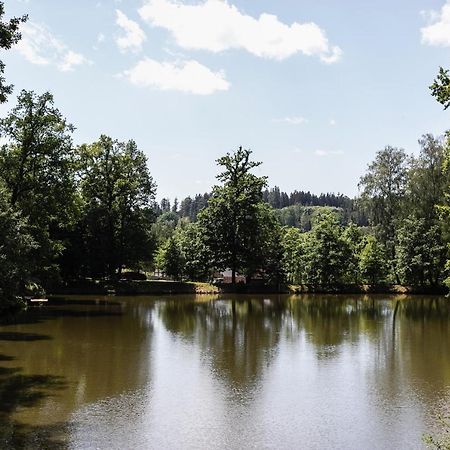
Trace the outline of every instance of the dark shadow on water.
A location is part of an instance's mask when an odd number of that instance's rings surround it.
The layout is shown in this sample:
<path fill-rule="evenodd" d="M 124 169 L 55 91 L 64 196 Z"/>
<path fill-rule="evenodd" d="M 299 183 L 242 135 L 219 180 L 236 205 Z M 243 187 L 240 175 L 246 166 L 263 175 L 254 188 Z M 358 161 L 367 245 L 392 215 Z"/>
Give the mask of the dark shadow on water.
<path fill-rule="evenodd" d="M 40 401 L 50 395 L 50 391 L 56 391 L 64 388 L 65 384 L 62 378 L 49 375 L 26 375 L 22 374 L 20 369 L 12 369 L 8 376 L 2 375 L 0 378 L 0 415 L 13 413 L 18 407 L 29 407 L 34 406 Z"/>
<path fill-rule="evenodd" d="M 14 450 L 18 449 L 29 450 L 62 450 L 69 449 L 69 444 L 66 439 L 69 427 L 68 423 L 58 423 L 50 425 L 32 426 L 14 422 L 3 428 L 0 423 L 0 445 L 2 449 L 9 449 Z"/>
<path fill-rule="evenodd" d="M 34 407 L 38 406 L 41 401 L 66 387 L 64 378 L 50 375 L 24 375 L 21 368 L 10 368 L 0 367 L 0 449 L 62 449 L 68 447 L 64 441 L 68 425 L 63 423 L 55 424 L 48 426 L 37 426 L 21 423 L 13 418 L 13 414 L 19 409 Z M 3 361 L 13 359 L 4 355 L 0 355 Z"/>
<path fill-rule="evenodd" d="M 44 319 L 63 317 L 106 317 L 123 316 L 123 313 L 119 311 L 110 311 L 82 310 L 60 309 L 48 309 L 41 314 Z"/>
<path fill-rule="evenodd" d="M 52 338 L 51 337 L 47 335 L 38 334 L 34 333 L 12 332 L 0 332 L 0 341 L 30 341 L 49 340 Z"/>
<path fill-rule="evenodd" d="M 57 297 L 53 297 L 49 299 L 48 305 L 52 306 L 54 305 L 63 306 L 61 305 L 80 306 L 121 306 L 120 302 L 108 300 L 98 299 L 87 299 L 79 300 L 71 298 Z"/>
<path fill-rule="evenodd" d="M 122 311 L 118 309 L 117 311 L 106 310 L 72 309 L 55 309 L 51 307 L 46 306 L 42 307 L 32 307 L 27 310 L 11 316 L 0 318 L 0 326 L 15 325 L 23 325 L 41 323 L 48 320 L 66 317 L 80 318 L 99 317 L 118 317 L 123 315 Z"/>
<path fill-rule="evenodd" d="M 56 450 L 69 448 L 69 441 L 70 431 L 73 424 L 66 422 L 44 425 L 35 423 L 33 417 L 39 417 L 39 406 L 46 398 L 58 395 L 66 386 L 65 378 L 50 375 L 32 374 L 25 374 L 20 366 L 20 354 L 17 358 L 0 353 L 0 450 L 7 449 L 27 449 L 34 450 L 47 449 Z M 66 317 L 83 319 L 91 317 L 119 317 L 123 315 L 121 303 L 98 300 L 82 301 L 57 299 L 40 306 L 29 306 L 27 310 L 5 316 L 0 316 L 0 342 L 23 342 L 42 341 L 54 339 L 48 335 L 12 330 L 8 326 L 35 324 Z M 31 410 L 30 423 L 21 417 L 28 417 L 26 411 L 29 407 Z M 11 361 L 17 367 L 6 367 Z"/>

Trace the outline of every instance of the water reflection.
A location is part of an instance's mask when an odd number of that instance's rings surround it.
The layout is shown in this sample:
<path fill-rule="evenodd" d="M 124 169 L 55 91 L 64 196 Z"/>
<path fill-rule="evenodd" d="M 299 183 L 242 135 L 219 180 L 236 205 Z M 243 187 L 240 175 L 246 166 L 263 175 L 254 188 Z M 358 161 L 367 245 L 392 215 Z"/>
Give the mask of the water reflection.
<path fill-rule="evenodd" d="M 299 297 L 295 296 L 277 296 L 269 298 L 255 298 L 239 296 L 238 301 L 232 298 L 220 297 L 194 301 L 190 298 L 168 300 L 158 305 L 158 315 L 166 329 L 178 336 L 202 347 L 215 355 L 215 360 L 224 372 L 230 372 L 231 379 L 237 382 L 244 382 L 258 375 L 277 345 L 281 333 L 291 340 L 296 340 L 301 332 L 305 333 L 307 341 L 314 346 L 319 357 L 326 348 L 338 348 L 345 343 L 355 343 L 366 338 L 373 341 L 386 339 L 395 344 L 395 337 L 401 327 L 410 328 L 417 320 L 423 324 L 430 321 L 430 328 L 421 330 L 439 334 L 445 339 L 435 338 L 438 342 L 448 342 L 448 329 L 450 314 L 450 302 L 444 297 L 412 297 L 402 296 L 386 298 L 385 296 L 324 296 L 312 295 Z M 223 365 L 219 364 L 224 358 L 228 358 Z M 393 327 L 389 334 L 389 325 Z"/>
<path fill-rule="evenodd" d="M 234 388 L 242 388 L 247 385 L 256 383 L 257 379 L 261 374 L 264 367 L 268 365 L 273 356 L 278 343 L 285 309 L 281 305 L 287 303 L 278 300 L 243 298 L 235 300 L 222 297 L 213 300 L 197 302 L 192 302 L 175 300 L 167 301 L 160 305 L 159 315 L 167 330 L 191 341 L 202 350 L 205 357 L 211 361 L 214 373 L 223 378 Z"/>
<path fill-rule="evenodd" d="M 450 330 L 449 326 L 450 312 L 448 300 L 442 297 L 328 296 L 309 296 L 297 297 L 277 296 L 269 298 L 221 298 L 205 302 L 179 301 L 168 301 L 158 305 L 158 314 L 167 329 L 177 338 L 188 341 L 192 347 L 201 348 L 210 363 L 210 375 L 220 377 L 232 398 L 242 400 L 251 413 L 247 418 L 251 421 L 257 414 L 258 404 L 251 405 L 254 400 L 264 396 L 264 391 L 271 391 L 270 396 L 283 398 L 287 404 L 289 396 L 296 397 L 293 391 L 301 391 L 297 404 L 291 404 L 293 414 L 302 412 L 323 421 L 323 405 L 329 405 L 336 429 L 360 423 L 362 429 L 351 438 L 336 437 L 336 441 L 348 448 L 358 448 L 358 440 L 373 435 L 373 448 L 391 448 L 394 442 L 401 448 L 419 447 L 421 434 L 432 423 L 431 416 L 448 403 L 450 382 Z M 279 382 L 288 378 L 283 373 L 272 385 L 271 378 L 281 362 L 284 370 L 296 373 L 283 397 L 284 388 Z M 237 401 L 232 401 L 226 412 L 230 425 L 236 428 L 239 405 Z M 310 394 L 306 385 L 315 393 L 314 400 L 305 411 L 300 406 Z M 390 425 L 394 419 L 398 425 L 397 431 Z M 241 437 L 247 435 L 249 430 L 240 430 Z M 362 424 L 363 417 L 371 426 Z M 285 403 L 278 407 L 290 409 Z M 379 446 L 375 442 L 384 436 Z M 302 360 L 293 363 L 301 355 Z M 318 426 L 312 420 L 311 427 Z M 289 358 L 283 358 L 289 351 Z"/>
<path fill-rule="evenodd" d="M 79 297 L 54 301 L 49 307 L 33 310 L 0 327 L 0 413 L 0 422 L 3 439 L 25 443 L 33 433 L 50 442 L 75 448 L 298 448 L 301 441 L 303 448 L 361 448 L 361 442 L 370 442 L 370 448 L 416 448 L 420 446 L 421 433 L 430 429 L 433 413 L 445 407 L 450 395 L 450 302 L 442 297 L 331 296 L 238 296 L 101 298 Z"/>

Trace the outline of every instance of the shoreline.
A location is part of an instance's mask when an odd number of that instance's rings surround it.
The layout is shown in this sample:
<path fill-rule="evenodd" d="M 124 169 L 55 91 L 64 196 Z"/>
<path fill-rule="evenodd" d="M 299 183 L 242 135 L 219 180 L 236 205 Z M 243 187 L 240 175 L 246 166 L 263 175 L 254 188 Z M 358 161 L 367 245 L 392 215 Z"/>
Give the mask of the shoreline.
<path fill-rule="evenodd" d="M 350 284 L 331 287 L 322 286 L 292 285 L 271 286 L 255 284 L 223 284 L 217 285 L 201 282 L 186 282 L 151 280 L 144 281 L 123 281 L 115 283 L 87 282 L 78 283 L 49 290 L 47 295 L 102 295 L 113 294 L 126 296 L 153 295 L 164 295 L 191 294 L 200 295 L 223 294 L 351 294 L 382 294 L 427 295 L 448 295 L 448 289 L 444 286 L 425 286 L 379 285 L 375 286 Z"/>
<path fill-rule="evenodd" d="M 295 285 L 283 285 L 278 288 L 273 286 L 244 284 L 233 285 L 229 284 L 216 285 L 200 282 L 182 282 L 153 280 L 149 281 L 134 281 L 118 282 L 114 284 L 89 280 L 62 287 L 49 289 L 46 295 L 50 297 L 79 296 L 145 296 L 218 295 L 318 295 L 374 295 L 405 296 L 409 295 L 438 296 L 446 297 L 450 300 L 450 294 L 445 286 L 423 286 L 381 285 L 377 286 L 361 285 L 343 285 L 331 288 L 317 286 Z M 27 309 L 28 303 L 26 301 L 0 306 L 0 319 L 5 319 Z"/>

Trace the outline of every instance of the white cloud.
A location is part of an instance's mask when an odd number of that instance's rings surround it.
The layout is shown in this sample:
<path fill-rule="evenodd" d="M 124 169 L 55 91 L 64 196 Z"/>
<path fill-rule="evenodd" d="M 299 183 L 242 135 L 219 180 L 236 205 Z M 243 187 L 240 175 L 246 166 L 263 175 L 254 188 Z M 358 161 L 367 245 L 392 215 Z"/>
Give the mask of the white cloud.
<path fill-rule="evenodd" d="M 49 30 L 44 25 L 31 22 L 26 22 L 21 28 L 22 38 L 14 48 L 27 59 L 30 63 L 38 65 L 51 65 L 56 67 L 61 71 L 71 71 L 75 66 L 90 63 L 82 54 L 75 52 L 70 49 L 62 42 L 53 36 Z"/>
<path fill-rule="evenodd" d="M 332 118 L 329 122 L 330 126 L 336 126 L 337 124 L 336 120 Z"/>
<path fill-rule="evenodd" d="M 189 5 L 173 0 L 147 0 L 146 4 L 139 9 L 140 16 L 151 25 L 164 28 L 171 32 L 179 46 L 186 49 L 200 49 L 219 52 L 229 49 L 244 49 L 256 56 L 278 60 L 287 58 L 297 53 L 302 53 L 309 56 L 318 56 L 324 63 L 334 63 L 341 57 L 342 52 L 339 47 L 330 45 L 325 33 L 318 25 L 312 22 L 306 23 L 293 22 L 290 26 L 282 22 L 275 15 L 264 13 L 257 18 L 244 14 L 235 6 L 224 0 L 205 0 L 199 4 Z"/>
<path fill-rule="evenodd" d="M 145 58 L 140 61 L 132 68 L 126 71 L 121 75 L 128 79 L 132 84 L 143 87 L 148 87 L 156 89 L 178 91 L 195 94 L 204 95 L 208 95 L 218 91 L 225 91 L 229 89 L 230 83 L 226 80 L 223 72 L 214 72 L 205 66 L 194 60 L 190 60 L 177 62 L 159 62 L 149 58 Z"/>
<path fill-rule="evenodd" d="M 323 150 L 319 149 L 314 152 L 316 156 L 321 156 L 319 157 L 334 155 L 342 155 L 345 153 L 341 150 L 334 150 L 327 151 L 329 150 Z"/>
<path fill-rule="evenodd" d="M 422 12 L 422 16 L 428 18 L 429 24 L 421 29 L 422 43 L 434 46 L 450 46 L 450 0 L 447 0 L 446 4 L 442 8 L 439 12 L 434 11 Z"/>
<path fill-rule="evenodd" d="M 276 119 L 273 121 L 281 123 L 285 123 L 293 125 L 298 125 L 307 123 L 309 121 L 305 118 L 300 116 L 295 116 L 291 117 L 287 117 L 279 119 Z"/>
<path fill-rule="evenodd" d="M 116 24 L 124 30 L 124 35 L 117 38 L 116 41 L 118 47 L 122 51 L 130 50 L 136 52 L 142 50 L 142 45 L 146 39 L 146 35 L 139 25 L 139 24 L 132 20 L 127 17 L 124 13 L 117 9 L 116 12 Z"/>
<path fill-rule="evenodd" d="M 58 65 L 59 70 L 66 72 L 67 71 L 72 71 L 75 66 L 81 65 L 87 62 L 87 61 L 83 55 L 70 50 L 65 53 L 65 54 L 62 60 Z"/>
<path fill-rule="evenodd" d="M 330 50 L 332 52 L 328 55 L 321 55 L 320 59 L 327 64 L 332 64 L 339 61 L 341 59 L 343 52 L 341 48 L 337 46 L 332 46 Z"/>

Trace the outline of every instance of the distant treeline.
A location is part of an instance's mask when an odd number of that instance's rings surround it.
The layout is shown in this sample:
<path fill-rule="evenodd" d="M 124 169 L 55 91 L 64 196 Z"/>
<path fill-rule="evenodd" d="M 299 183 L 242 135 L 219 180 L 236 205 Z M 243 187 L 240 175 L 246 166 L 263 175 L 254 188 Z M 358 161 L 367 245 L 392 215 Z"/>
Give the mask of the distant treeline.
<path fill-rule="evenodd" d="M 296 190 L 288 194 L 287 192 L 280 191 L 280 187 L 276 186 L 273 188 L 263 190 L 263 200 L 275 209 L 281 209 L 287 207 L 296 205 L 307 206 L 327 206 L 345 209 L 351 209 L 353 206 L 353 200 L 343 194 L 323 193 L 319 195 L 312 194 L 311 192 L 298 191 Z"/>
<path fill-rule="evenodd" d="M 337 211 L 343 224 L 347 224 L 352 222 L 360 226 L 364 226 L 368 225 L 368 220 L 364 211 L 355 200 L 342 194 L 324 193 L 317 195 L 310 192 L 300 191 L 295 190 L 289 194 L 280 190 L 278 186 L 268 189 L 264 189 L 262 193 L 262 198 L 264 202 L 269 204 L 273 209 L 277 210 L 276 215 L 281 224 L 296 227 L 307 231 L 311 229 L 311 220 L 314 215 L 322 207 L 332 207 Z M 188 218 L 191 222 L 195 222 L 199 213 L 208 205 L 208 201 L 211 196 L 210 192 L 202 194 L 198 194 L 193 197 L 188 196 L 179 202 L 176 198 L 172 204 L 168 198 L 163 198 L 157 208 L 157 215 L 170 211 L 176 213 L 181 218 Z"/>

